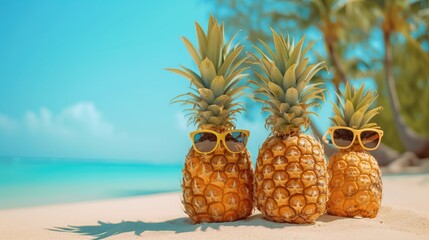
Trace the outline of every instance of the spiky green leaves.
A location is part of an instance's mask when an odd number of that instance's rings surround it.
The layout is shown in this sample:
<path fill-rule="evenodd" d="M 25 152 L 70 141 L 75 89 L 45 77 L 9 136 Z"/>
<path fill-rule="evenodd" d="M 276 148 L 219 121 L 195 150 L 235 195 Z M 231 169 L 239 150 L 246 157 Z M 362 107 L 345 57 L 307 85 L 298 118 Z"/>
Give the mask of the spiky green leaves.
<path fill-rule="evenodd" d="M 364 87 L 363 83 L 359 89 L 353 87 L 347 83 L 345 87 L 345 92 L 341 95 L 337 95 L 340 105 L 332 103 L 334 111 L 334 116 L 330 119 L 332 123 L 336 126 L 345 126 L 357 129 L 370 128 L 379 128 L 376 123 L 370 123 L 370 120 L 378 114 L 382 110 L 381 106 L 373 108 L 372 106 L 376 99 L 377 99 L 377 95 L 369 91 L 364 91 Z"/>
<path fill-rule="evenodd" d="M 254 99 L 264 104 L 263 110 L 270 113 L 266 121 L 266 127 L 270 127 L 273 132 L 278 133 L 288 133 L 293 130 L 303 127 L 307 128 L 310 123 L 310 115 L 315 113 L 309 110 L 310 107 L 320 105 L 320 100 L 324 100 L 324 88 L 322 88 L 322 83 L 314 83 L 311 81 L 318 72 L 325 67 L 324 62 L 308 65 L 309 61 L 305 56 L 313 44 L 310 44 L 303 49 L 304 41 L 304 37 L 295 45 L 295 41 L 278 34 L 272 29 L 273 37 L 274 49 L 271 49 L 265 42 L 260 41 L 265 50 L 255 47 L 256 51 L 261 55 L 261 59 L 252 54 L 253 58 L 253 64 L 257 66 L 254 70 L 257 79 L 251 82 L 255 86 L 254 95 Z"/>
<path fill-rule="evenodd" d="M 237 102 L 237 98 L 241 96 L 246 87 L 239 85 L 240 81 L 248 75 L 243 73 L 247 68 L 242 65 L 248 57 L 240 55 L 244 47 L 239 45 L 231 46 L 234 36 L 226 43 L 224 43 L 224 26 L 217 23 L 213 16 L 210 16 L 207 33 L 196 22 L 196 30 L 198 41 L 198 48 L 195 47 L 187 38 L 183 37 L 184 44 L 195 63 L 198 69 L 199 73 L 197 73 L 187 67 L 181 66 L 181 69 L 166 69 L 184 77 L 190 80 L 191 88 L 195 91 L 177 96 L 173 102 L 179 102 L 185 105 L 190 105 L 188 117 L 188 123 L 194 123 L 200 128 L 210 129 L 226 128 L 230 128 L 234 127 L 233 121 L 235 114 L 244 110 L 241 103 Z"/>

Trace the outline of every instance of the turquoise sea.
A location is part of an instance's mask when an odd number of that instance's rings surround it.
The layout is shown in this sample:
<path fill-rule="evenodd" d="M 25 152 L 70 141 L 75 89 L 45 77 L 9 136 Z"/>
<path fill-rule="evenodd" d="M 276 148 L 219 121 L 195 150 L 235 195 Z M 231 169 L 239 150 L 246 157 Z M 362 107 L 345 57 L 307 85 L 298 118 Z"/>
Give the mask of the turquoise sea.
<path fill-rule="evenodd" d="M 160 165 L 150 164 L 134 161 L 106 160 L 64 159 L 24 158 L 0 158 L 0 209 L 17 208 L 43 205 L 117 198 L 175 191 L 180 190 L 182 164 Z"/>

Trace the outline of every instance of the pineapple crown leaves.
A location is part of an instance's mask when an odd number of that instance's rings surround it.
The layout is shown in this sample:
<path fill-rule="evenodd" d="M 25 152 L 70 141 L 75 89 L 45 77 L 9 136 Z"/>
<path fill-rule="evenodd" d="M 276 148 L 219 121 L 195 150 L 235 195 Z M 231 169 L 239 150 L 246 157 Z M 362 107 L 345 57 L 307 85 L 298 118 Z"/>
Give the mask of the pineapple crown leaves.
<path fill-rule="evenodd" d="M 337 94 L 337 97 L 340 104 L 339 105 L 332 102 L 334 112 L 334 116 L 330 119 L 332 123 L 336 126 L 345 126 L 350 127 L 355 129 L 372 128 L 381 128 L 375 123 L 370 123 L 370 120 L 378 114 L 379 114 L 382 109 L 382 106 L 375 107 L 371 107 L 377 99 L 378 95 L 370 91 L 365 91 L 364 84 L 362 84 L 360 88 L 356 89 L 348 83 L 346 83 L 345 90 L 341 95 Z"/>
<path fill-rule="evenodd" d="M 198 69 L 198 73 L 184 66 L 180 69 L 170 68 L 166 69 L 188 79 L 192 83 L 190 87 L 192 91 L 178 96 L 172 100 L 172 103 L 180 103 L 190 106 L 187 110 L 188 124 L 192 123 L 198 125 L 198 128 L 210 128 L 214 129 L 225 128 L 234 128 L 235 115 L 245 110 L 243 106 L 242 102 L 238 102 L 238 98 L 244 95 L 244 91 L 247 86 L 238 84 L 248 75 L 244 73 L 247 68 L 244 64 L 248 57 L 241 54 L 244 48 L 241 44 L 231 45 L 237 34 L 234 35 L 229 41 L 225 43 L 224 34 L 224 24 L 219 25 L 215 18 L 211 15 L 209 20 L 207 34 L 197 22 L 195 23 L 198 42 L 198 49 L 184 36 L 183 41 L 187 49 Z"/>
<path fill-rule="evenodd" d="M 302 127 L 308 128 L 310 121 L 310 115 L 318 115 L 309 109 L 311 106 L 320 106 L 320 101 L 325 101 L 323 83 L 311 81 L 318 72 L 326 67 L 324 62 L 309 65 L 309 58 L 305 56 L 311 48 L 314 43 L 310 43 L 305 49 L 304 44 L 305 37 L 301 38 L 296 44 L 294 40 L 277 33 L 272 29 L 274 44 L 274 49 L 270 48 L 264 41 L 260 40 L 261 45 L 265 48 L 265 52 L 261 49 L 255 46 L 255 50 L 260 54 L 261 58 L 258 58 L 255 54 L 249 53 L 252 57 L 253 69 L 257 78 L 249 81 L 254 87 L 254 100 L 264 103 L 263 111 L 269 112 L 265 126 L 271 129 L 273 133 L 288 133 Z"/>

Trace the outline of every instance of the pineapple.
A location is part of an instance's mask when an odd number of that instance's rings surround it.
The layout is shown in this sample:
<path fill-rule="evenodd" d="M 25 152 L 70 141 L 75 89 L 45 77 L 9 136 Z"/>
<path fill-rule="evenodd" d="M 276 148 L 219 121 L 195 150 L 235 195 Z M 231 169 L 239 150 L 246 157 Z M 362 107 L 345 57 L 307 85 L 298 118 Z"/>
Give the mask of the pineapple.
<path fill-rule="evenodd" d="M 361 146 L 356 138 L 353 143 L 349 148 L 340 150 L 329 158 L 328 167 L 328 175 L 330 196 L 327 205 L 328 213 L 332 215 L 347 217 L 363 217 L 374 218 L 377 214 L 380 207 L 382 195 L 382 186 L 381 173 L 378 165 L 376 159 Z M 363 85 L 357 90 L 346 83 L 345 93 L 338 97 L 341 108 L 335 103 L 333 107 L 335 114 L 331 121 L 334 126 L 343 126 L 359 130 L 367 128 L 374 129 L 381 129 L 374 123 L 370 123 L 370 120 L 382 110 L 382 107 L 371 108 L 371 104 L 376 100 L 377 96 L 369 92 L 364 93 L 364 87 Z"/>
<path fill-rule="evenodd" d="M 243 46 L 239 45 L 232 46 L 233 36 L 228 42 L 224 43 L 224 24 L 219 25 L 212 15 L 210 18 L 206 34 L 197 22 L 196 29 L 198 40 L 198 50 L 183 36 L 183 40 L 188 50 L 199 70 L 199 74 L 184 66 L 180 69 L 166 69 L 183 76 L 190 80 L 192 91 L 178 96 L 179 100 L 173 101 L 189 105 L 188 123 L 194 123 L 201 130 L 209 130 L 221 133 L 235 128 L 234 122 L 236 114 L 244 110 L 242 103 L 237 101 L 246 87 L 239 84 L 247 75 L 242 73 L 247 69 L 244 64 L 248 57 L 242 54 Z M 253 172 L 250 155 L 246 148 L 242 153 L 231 153 L 225 147 L 224 142 L 220 142 L 217 148 L 211 153 L 200 153 L 191 147 L 185 161 L 182 183 L 184 211 L 194 223 L 235 221 L 250 216 L 254 208 L 253 201 Z"/>
<path fill-rule="evenodd" d="M 273 29 L 274 50 L 261 40 L 261 44 L 265 47 L 268 54 L 256 47 L 257 52 L 263 57 L 259 58 L 252 54 L 255 64 L 262 72 L 254 68 L 255 73 L 257 77 L 256 81 L 250 81 L 255 86 L 254 99 L 265 104 L 262 110 L 269 113 L 266 122 L 266 127 L 271 129 L 271 134 L 265 141 L 259 151 L 255 173 L 255 194 L 257 207 L 262 213 L 265 219 L 277 222 L 300 223 L 312 223 L 326 211 L 327 189 L 326 165 L 323 147 L 319 141 L 303 132 L 309 127 L 311 114 L 315 114 L 309 108 L 320 104 L 320 100 L 324 100 L 324 90 L 321 83 L 312 83 L 311 81 L 315 74 L 325 67 L 324 62 L 308 65 L 309 59 L 305 57 L 312 44 L 303 50 L 304 37 L 296 45 L 290 39 L 278 34 Z"/>

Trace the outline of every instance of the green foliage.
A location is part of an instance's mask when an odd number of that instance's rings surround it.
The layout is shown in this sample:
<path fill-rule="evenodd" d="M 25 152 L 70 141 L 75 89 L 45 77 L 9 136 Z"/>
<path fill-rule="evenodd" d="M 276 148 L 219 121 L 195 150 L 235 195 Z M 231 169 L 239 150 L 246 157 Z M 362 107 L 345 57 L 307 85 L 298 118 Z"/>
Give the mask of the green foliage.
<path fill-rule="evenodd" d="M 428 125 L 429 119 L 429 65 L 424 65 L 420 63 L 425 61 L 415 52 L 416 48 L 407 44 L 403 44 L 402 46 L 395 48 L 393 53 L 395 61 L 394 66 L 397 72 L 396 88 L 401 90 L 398 92 L 403 114 L 408 125 L 412 127 L 413 129 L 426 136 L 429 136 L 429 129 Z M 410 56 L 406 58 L 400 56 L 408 55 Z M 415 51 L 413 54 L 409 54 L 411 52 Z"/>
<path fill-rule="evenodd" d="M 272 0 L 258 0 L 254 1 L 240 0 L 218 0 L 216 14 L 232 27 L 232 30 L 240 29 L 249 35 L 249 41 L 260 47 L 256 39 L 263 39 L 269 47 L 273 45 L 268 26 L 271 26 L 279 32 L 287 32 L 294 36 L 307 35 L 310 40 L 323 40 L 314 47 L 316 57 L 326 60 L 331 74 L 325 74 L 321 75 L 326 85 L 333 85 L 338 88 L 342 82 L 361 80 L 375 82 L 378 88 L 379 98 L 377 104 L 383 106 L 384 111 L 375 118 L 375 122 L 385 130 L 385 136 L 383 142 L 400 151 L 403 150 L 396 126 L 393 120 L 396 114 L 401 114 L 410 128 L 423 135 L 429 136 L 429 110 L 427 106 L 429 102 L 429 31 L 429 1 L 425 0 L 292 0 L 288 1 Z M 388 31 L 390 35 L 393 53 L 392 71 L 401 108 L 401 113 L 395 113 L 388 98 L 388 92 L 385 83 L 386 79 L 384 59 L 384 35 Z"/>

